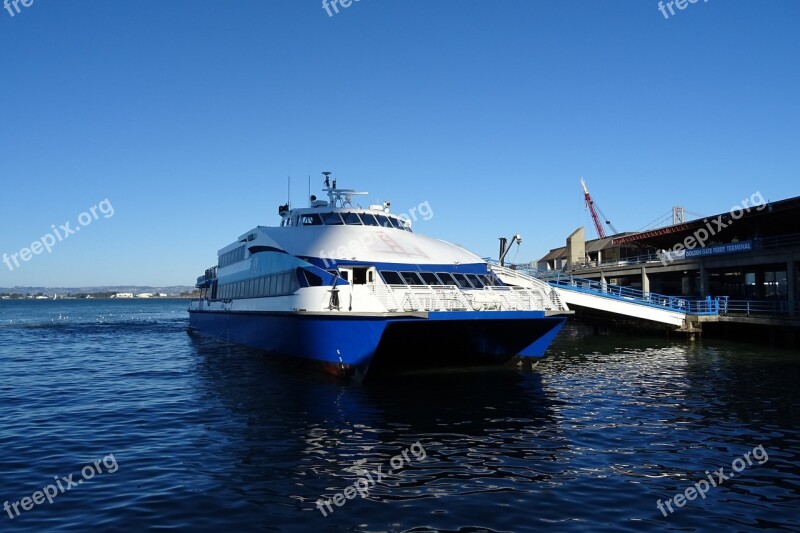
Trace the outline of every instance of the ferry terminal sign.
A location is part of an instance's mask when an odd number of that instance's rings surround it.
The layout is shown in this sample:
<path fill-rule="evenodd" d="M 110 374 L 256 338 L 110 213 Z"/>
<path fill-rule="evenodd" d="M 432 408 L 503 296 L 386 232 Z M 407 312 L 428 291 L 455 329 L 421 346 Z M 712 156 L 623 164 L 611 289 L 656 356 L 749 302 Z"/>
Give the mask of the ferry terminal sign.
<path fill-rule="evenodd" d="M 733 253 L 752 251 L 754 248 L 754 241 L 750 240 L 748 241 L 744 241 L 725 244 L 715 245 L 685 251 L 685 258 L 696 257 L 700 257 Z"/>

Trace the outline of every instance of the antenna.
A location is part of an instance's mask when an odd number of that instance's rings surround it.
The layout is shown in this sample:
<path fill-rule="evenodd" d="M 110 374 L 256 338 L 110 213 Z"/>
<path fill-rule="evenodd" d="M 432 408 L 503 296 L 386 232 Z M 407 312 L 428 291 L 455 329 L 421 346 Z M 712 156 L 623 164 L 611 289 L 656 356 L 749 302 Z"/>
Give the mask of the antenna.
<path fill-rule="evenodd" d="M 287 205 L 291 206 L 291 177 L 290 174 L 287 178 Z"/>

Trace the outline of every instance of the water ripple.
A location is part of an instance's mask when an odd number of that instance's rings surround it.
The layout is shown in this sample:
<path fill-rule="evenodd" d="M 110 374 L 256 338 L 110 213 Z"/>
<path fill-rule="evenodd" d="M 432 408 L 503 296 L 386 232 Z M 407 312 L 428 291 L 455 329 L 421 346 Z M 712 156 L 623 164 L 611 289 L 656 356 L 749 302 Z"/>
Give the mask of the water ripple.
<path fill-rule="evenodd" d="M 764 529 L 798 531 L 800 440 L 797 354 L 723 342 L 688 343 L 637 337 L 596 337 L 580 326 L 569 326 L 534 372 L 502 369 L 420 373 L 377 383 L 353 384 L 306 373 L 254 351 L 187 334 L 186 302 L 98 302 L 0 302 L 0 450 L 1 501 L 14 502 L 113 453 L 119 471 L 104 473 L 13 519 L 0 515 L 3 530 L 85 531 L 90 526 L 112 531 L 140 528 L 212 530 L 240 528 L 264 531 L 350 530 L 355 531 L 598 531 Z M 707 478 L 706 472 L 726 468 L 761 444 L 769 459 L 751 466 L 666 517 L 655 506 Z M 323 517 L 316 501 L 330 499 L 380 467 L 383 480 Z M 408 458 L 398 470 L 391 463 L 405 451 Z"/>

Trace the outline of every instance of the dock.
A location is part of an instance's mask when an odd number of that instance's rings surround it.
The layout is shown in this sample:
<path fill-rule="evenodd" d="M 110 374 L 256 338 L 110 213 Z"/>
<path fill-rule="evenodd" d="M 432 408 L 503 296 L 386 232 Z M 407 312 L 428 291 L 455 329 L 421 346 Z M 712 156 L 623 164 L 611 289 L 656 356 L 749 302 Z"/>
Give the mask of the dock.
<path fill-rule="evenodd" d="M 552 250 L 537 262 L 512 267 L 554 286 L 564 301 L 580 315 L 581 311 L 613 320 L 626 318 L 674 327 L 678 331 L 700 334 L 706 326 L 715 329 L 731 329 L 723 324 L 769 328 L 769 337 L 786 338 L 790 344 L 795 344 L 800 328 L 800 299 L 798 295 L 798 263 L 800 259 L 800 196 L 774 202 L 753 203 L 746 207 L 688 221 L 679 220 L 674 224 L 649 231 L 621 233 L 586 241 L 584 228 L 579 228 L 566 238 L 566 245 Z"/>

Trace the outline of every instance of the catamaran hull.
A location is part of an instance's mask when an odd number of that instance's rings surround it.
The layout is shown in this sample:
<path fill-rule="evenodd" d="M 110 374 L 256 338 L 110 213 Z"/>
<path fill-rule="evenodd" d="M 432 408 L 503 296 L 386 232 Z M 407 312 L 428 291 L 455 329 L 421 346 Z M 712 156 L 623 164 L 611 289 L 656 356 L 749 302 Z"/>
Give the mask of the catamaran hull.
<path fill-rule="evenodd" d="M 190 311 L 190 328 L 198 333 L 253 347 L 277 355 L 313 364 L 323 370 L 338 375 L 364 377 L 369 369 L 370 373 L 389 372 L 429 367 L 467 366 L 477 364 L 502 364 L 515 357 L 541 358 L 566 320 L 565 315 L 551 315 L 543 311 L 518 311 L 492 312 L 464 311 L 432 312 L 398 317 L 389 315 L 276 312 Z"/>

